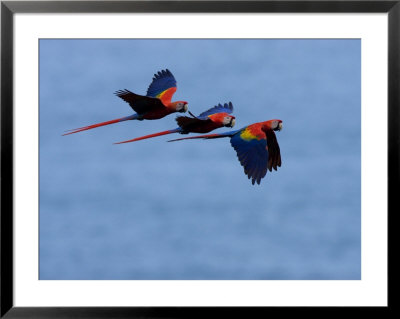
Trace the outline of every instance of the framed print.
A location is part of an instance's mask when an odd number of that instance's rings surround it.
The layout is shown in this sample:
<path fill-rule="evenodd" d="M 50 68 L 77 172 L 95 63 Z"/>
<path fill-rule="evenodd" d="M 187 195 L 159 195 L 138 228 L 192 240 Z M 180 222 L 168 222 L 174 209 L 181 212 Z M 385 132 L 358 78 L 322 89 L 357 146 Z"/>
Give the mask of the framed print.
<path fill-rule="evenodd" d="M 389 212 L 396 210 L 398 179 L 399 27 L 400 3 L 394 1 L 31 1 L 2 1 L 1 6 L 1 166 L 1 317 L 76 317 L 83 318 L 182 317 L 298 311 L 378 307 L 383 311 L 389 308 L 388 236 Z"/>

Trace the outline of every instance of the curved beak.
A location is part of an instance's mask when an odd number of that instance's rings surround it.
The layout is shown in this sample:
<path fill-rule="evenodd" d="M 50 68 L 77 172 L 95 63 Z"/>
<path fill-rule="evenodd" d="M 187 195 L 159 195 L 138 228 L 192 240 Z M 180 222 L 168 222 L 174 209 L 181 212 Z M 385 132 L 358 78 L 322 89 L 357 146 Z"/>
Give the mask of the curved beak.
<path fill-rule="evenodd" d="M 235 118 L 232 118 L 229 126 L 232 127 L 234 127 L 235 123 Z"/>
<path fill-rule="evenodd" d="M 278 125 L 278 131 L 281 131 L 283 127 L 283 125 L 281 121 Z"/>
<path fill-rule="evenodd" d="M 184 113 L 188 111 L 188 104 L 184 104 L 183 109 L 182 108 L 180 112 Z"/>

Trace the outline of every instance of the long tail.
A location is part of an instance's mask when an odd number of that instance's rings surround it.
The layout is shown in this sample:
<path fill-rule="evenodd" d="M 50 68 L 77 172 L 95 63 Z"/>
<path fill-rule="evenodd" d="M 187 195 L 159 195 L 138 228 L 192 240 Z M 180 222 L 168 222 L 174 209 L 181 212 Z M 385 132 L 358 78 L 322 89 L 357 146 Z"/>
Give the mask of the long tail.
<path fill-rule="evenodd" d="M 217 138 L 230 137 L 234 135 L 241 130 L 235 130 L 237 131 L 233 131 L 217 134 L 219 133 L 203 135 L 190 137 L 176 139 L 170 140 L 167 142 L 172 142 L 177 141 L 191 139 L 201 139 L 199 138 L 206 139 L 213 139 Z"/>
<path fill-rule="evenodd" d="M 112 120 L 99 123 L 91 125 L 86 126 L 68 131 L 68 133 L 63 134 L 63 136 L 72 134 L 99 127 L 103 126 L 120 122 L 129 120 L 133 120 L 138 118 L 138 116 L 137 114 L 133 114 L 133 115 L 125 117 Z"/>
<path fill-rule="evenodd" d="M 174 133 L 180 132 L 182 130 L 179 128 L 175 128 L 177 129 L 169 130 L 168 130 L 152 134 L 151 134 L 136 138 L 124 141 L 115 143 L 113 144 L 121 144 L 126 143 L 133 142 L 150 138 L 160 136 L 169 134 Z"/>

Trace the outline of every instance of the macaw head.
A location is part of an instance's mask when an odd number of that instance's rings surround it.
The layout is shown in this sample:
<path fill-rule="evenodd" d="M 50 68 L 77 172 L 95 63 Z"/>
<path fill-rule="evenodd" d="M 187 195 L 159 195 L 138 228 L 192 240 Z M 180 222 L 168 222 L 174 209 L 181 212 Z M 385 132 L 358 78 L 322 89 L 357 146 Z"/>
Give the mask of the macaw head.
<path fill-rule="evenodd" d="M 235 124 L 235 117 L 231 115 L 227 115 L 225 116 L 224 116 L 222 121 L 223 125 L 223 126 L 227 127 L 231 127 L 232 128 Z"/>
<path fill-rule="evenodd" d="M 277 119 L 273 119 L 275 120 L 271 120 L 264 122 L 264 128 L 268 130 L 271 130 L 278 131 L 282 130 L 283 124 L 282 126 L 282 121 Z"/>
<path fill-rule="evenodd" d="M 219 113 L 214 113 L 207 116 L 210 119 L 215 123 L 217 123 L 219 126 L 232 127 L 235 125 L 235 117 L 226 112 L 217 112 Z"/>
<path fill-rule="evenodd" d="M 184 113 L 188 111 L 188 102 L 184 101 L 179 101 L 174 103 L 175 104 L 175 108 L 176 112 L 179 112 Z"/>

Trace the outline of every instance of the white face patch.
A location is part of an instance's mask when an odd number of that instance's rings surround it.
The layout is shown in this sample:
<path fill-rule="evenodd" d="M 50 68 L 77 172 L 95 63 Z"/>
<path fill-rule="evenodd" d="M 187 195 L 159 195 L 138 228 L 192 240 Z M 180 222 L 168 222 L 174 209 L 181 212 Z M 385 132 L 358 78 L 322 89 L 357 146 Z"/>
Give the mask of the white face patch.
<path fill-rule="evenodd" d="M 274 120 L 273 122 L 272 120 L 271 128 L 276 131 L 279 130 L 279 132 L 282 128 L 282 122 L 280 122 L 276 120 Z"/>
<path fill-rule="evenodd" d="M 188 109 L 188 104 L 180 103 L 178 103 L 177 106 L 177 111 L 182 112 L 186 112 Z"/>
<path fill-rule="evenodd" d="M 231 122 L 231 118 L 229 117 L 224 117 L 223 122 L 224 125 L 226 125 L 230 123 Z"/>
<path fill-rule="evenodd" d="M 223 121 L 223 125 L 226 126 L 233 127 L 235 123 L 235 119 L 231 117 L 227 116 L 225 117 L 224 117 Z"/>

